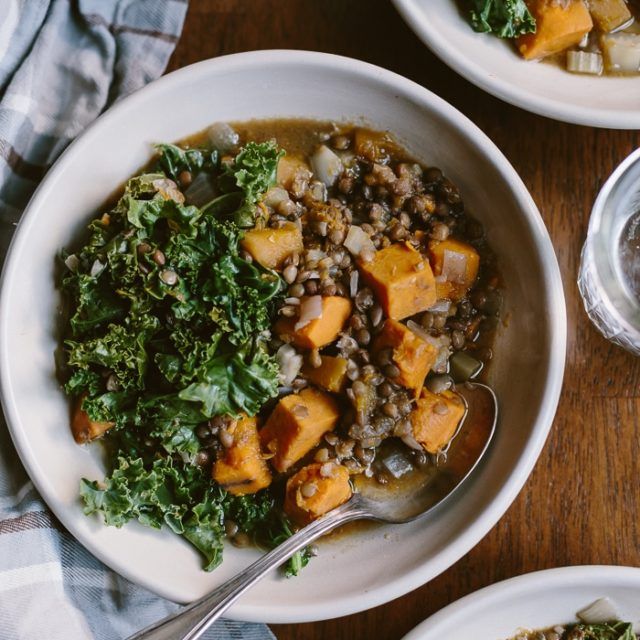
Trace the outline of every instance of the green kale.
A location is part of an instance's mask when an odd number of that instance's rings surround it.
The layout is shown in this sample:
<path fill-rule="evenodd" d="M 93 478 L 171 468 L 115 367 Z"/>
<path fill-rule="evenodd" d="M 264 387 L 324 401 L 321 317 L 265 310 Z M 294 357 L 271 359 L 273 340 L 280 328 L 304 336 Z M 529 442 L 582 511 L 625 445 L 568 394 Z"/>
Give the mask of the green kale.
<path fill-rule="evenodd" d="M 261 343 L 257 341 L 239 350 L 233 349 L 204 363 L 197 375 L 198 382 L 194 382 L 179 393 L 181 399 L 201 404 L 203 414 L 208 417 L 225 414 L 236 415 L 241 411 L 254 416 L 267 399 L 277 395 L 277 384 L 278 366 L 274 359 L 268 355 Z"/>
<path fill-rule="evenodd" d="M 134 388 L 140 390 L 144 389 L 148 358 L 146 344 L 159 327 L 159 320 L 153 316 L 127 317 L 122 324 L 110 324 L 101 336 L 81 341 L 67 340 L 65 344 L 68 350 L 68 365 L 86 370 L 91 365 L 98 365 L 111 371 L 120 387 L 125 390 Z"/>
<path fill-rule="evenodd" d="M 198 467 L 174 461 L 170 458 L 156 460 L 149 469 L 142 460 L 119 457 L 115 468 L 103 486 L 85 479 L 81 481 L 80 494 L 84 501 L 86 514 L 101 512 L 104 516 L 106 524 L 120 527 L 133 518 L 145 525 L 158 529 L 165 525 L 173 531 L 189 540 L 205 557 L 205 570 L 209 571 L 218 566 L 222 559 L 224 510 L 222 504 L 223 492 L 211 484 Z"/>
<path fill-rule="evenodd" d="M 175 144 L 156 144 L 155 146 L 160 155 L 157 162 L 156 169 L 161 171 L 173 180 L 177 180 L 181 172 L 188 171 L 194 175 L 203 170 L 210 170 L 214 168 L 218 165 L 219 155 L 217 150 L 197 149 L 183 149 Z"/>
<path fill-rule="evenodd" d="M 234 497 L 223 491 L 195 461 L 202 446 L 196 434 L 197 427 L 216 415 L 256 414 L 265 402 L 276 395 L 279 374 L 276 360 L 265 348 L 264 337 L 270 329 L 282 287 L 280 276 L 240 257 L 241 222 L 254 224 L 255 211 L 265 191 L 273 185 L 280 152 L 273 143 L 249 144 L 222 169 L 215 153 L 200 149 L 183 150 L 173 145 L 160 145 L 155 170 L 129 179 L 122 196 L 111 210 L 89 224 L 88 242 L 64 261 L 68 268 L 62 284 L 70 309 L 69 331 L 65 341 L 66 364 L 70 373 L 64 388 L 70 396 L 82 399 L 82 408 L 92 420 L 115 424 L 103 437 L 111 469 L 103 484 L 82 480 L 81 491 L 87 513 L 102 512 L 107 524 L 121 526 L 132 518 L 153 527 L 167 526 L 192 543 L 204 556 L 208 571 L 221 562 L 225 517 L 237 520 L 239 528 L 269 548 L 292 533 L 268 489 L 254 496 Z M 223 195 L 216 205 L 202 208 L 183 204 L 181 194 L 169 181 L 184 171 L 205 172 Z M 294 574 L 307 562 L 307 554 L 301 551 L 288 564 L 288 574 Z"/>
<path fill-rule="evenodd" d="M 233 220 L 240 228 L 246 228 L 254 226 L 256 219 L 255 209 L 257 204 L 268 189 L 275 185 L 278 161 L 285 153 L 272 141 L 262 143 L 250 142 L 238 153 L 233 162 L 224 166 L 224 172 L 220 180 L 220 185 L 225 194 L 213 201 L 207 208 L 211 207 L 219 213 L 231 211 Z"/>
<path fill-rule="evenodd" d="M 636 636 L 633 631 L 633 624 L 631 623 L 616 621 L 598 624 L 582 624 L 570 625 L 563 636 L 563 638 L 580 638 L 580 640 L 636 640 Z"/>
<path fill-rule="evenodd" d="M 513 38 L 523 34 L 536 32 L 536 23 L 526 4 L 525 0 L 471 0 L 472 7 L 470 14 L 471 23 L 474 29 L 479 32 L 490 32 L 502 38 Z"/>

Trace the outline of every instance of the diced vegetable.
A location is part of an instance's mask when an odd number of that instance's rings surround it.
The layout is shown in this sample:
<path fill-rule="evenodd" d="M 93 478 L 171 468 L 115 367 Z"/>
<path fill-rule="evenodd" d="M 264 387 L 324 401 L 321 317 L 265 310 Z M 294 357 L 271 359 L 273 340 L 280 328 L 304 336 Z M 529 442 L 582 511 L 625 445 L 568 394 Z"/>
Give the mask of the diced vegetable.
<path fill-rule="evenodd" d="M 311 157 L 311 163 L 314 174 L 318 179 L 328 187 L 334 184 L 343 169 L 342 163 L 339 157 L 325 145 L 321 145 L 314 153 Z"/>
<path fill-rule="evenodd" d="M 239 143 L 239 135 L 227 122 L 219 122 L 213 124 L 208 131 L 208 137 L 213 147 L 221 153 L 228 153 L 234 149 Z"/>
<path fill-rule="evenodd" d="M 603 597 L 605 598 L 600 598 L 576 613 L 577 617 L 582 621 L 588 624 L 595 624 L 608 622 L 609 621 L 619 619 L 619 614 L 613 602 L 609 598 Z"/>
<path fill-rule="evenodd" d="M 423 446 L 426 451 L 435 454 L 443 450 L 454 436 L 465 413 L 465 406 L 460 396 L 451 391 L 444 391 L 440 394 L 435 394 L 424 388 L 417 402 L 416 408 L 411 412 L 410 417 L 414 439 Z"/>
<path fill-rule="evenodd" d="M 360 257 L 364 252 L 368 251 L 373 255 L 376 251 L 375 246 L 369 235 L 359 226 L 355 225 L 350 226 L 346 237 L 344 241 L 344 245 L 353 256 Z"/>
<path fill-rule="evenodd" d="M 432 366 L 432 370 L 436 373 L 446 373 L 448 368 L 448 363 L 451 352 L 451 338 L 444 334 L 436 337 L 431 335 L 427 332 L 418 324 L 414 320 L 409 320 L 406 325 L 412 332 L 433 346 L 437 353 L 436 359 Z"/>
<path fill-rule="evenodd" d="M 382 458 L 381 463 L 392 476 L 397 479 L 414 470 L 414 466 L 405 454 L 404 452 L 398 451 L 393 451 Z"/>
<path fill-rule="evenodd" d="M 600 75 L 603 70 L 603 58 L 599 53 L 582 51 L 567 51 L 567 70 L 574 73 L 579 73 L 595 75 Z"/>
<path fill-rule="evenodd" d="M 277 351 L 276 356 L 280 372 L 281 381 L 283 385 L 290 385 L 297 376 L 302 366 L 302 357 L 291 345 L 283 344 Z"/>
<path fill-rule="evenodd" d="M 391 319 L 387 319 L 382 330 L 375 339 L 371 350 L 376 353 L 388 348 L 392 348 L 392 360 L 399 370 L 399 374 L 393 381 L 413 390 L 418 395 L 428 373 L 436 361 L 438 353 L 438 349 L 417 335 L 401 323 Z"/>
<path fill-rule="evenodd" d="M 294 223 L 287 223 L 280 228 L 253 229 L 245 232 L 241 244 L 242 248 L 250 254 L 254 260 L 266 268 L 280 270 L 286 258 L 293 254 L 303 252 L 303 242 L 300 230 Z"/>
<path fill-rule="evenodd" d="M 436 284 L 430 264 L 408 243 L 398 243 L 378 251 L 370 262 L 360 260 L 358 265 L 362 278 L 373 289 L 380 304 L 389 318 L 399 320 L 426 310 L 436 302 Z"/>
<path fill-rule="evenodd" d="M 517 46 L 523 57 L 528 60 L 543 58 L 560 52 L 579 43 L 585 34 L 591 31 L 593 27 L 593 21 L 584 0 L 567 0 L 563 2 L 549 2 L 549 0 L 530 0 L 528 6 L 536 22 L 537 27 L 535 32 L 522 35 L 517 39 Z"/>
<path fill-rule="evenodd" d="M 300 157 L 292 155 L 287 155 L 279 159 L 277 170 L 277 183 L 291 192 L 294 182 L 298 179 L 308 180 L 313 176 L 307 163 Z"/>
<path fill-rule="evenodd" d="M 351 313 L 352 306 L 350 300 L 337 296 L 326 296 L 321 298 L 321 312 L 320 316 L 296 328 L 298 321 L 297 317 L 290 318 L 282 317 L 275 323 L 275 332 L 279 335 L 283 335 L 289 338 L 296 346 L 309 349 L 320 348 L 334 341 L 337 337 Z M 302 297 L 300 307 L 304 305 L 307 299 Z"/>
<path fill-rule="evenodd" d="M 457 302 L 464 297 L 475 282 L 479 268 L 479 256 L 476 250 L 469 244 L 453 239 L 448 239 L 443 241 L 430 241 L 429 246 L 429 255 L 431 264 L 436 280 L 436 291 L 438 299 L 446 298 Z"/>
<path fill-rule="evenodd" d="M 315 368 L 307 364 L 304 365 L 301 372 L 302 376 L 314 384 L 328 391 L 336 393 L 341 391 L 346 380 L 347 364 L 347 360 L 341 357 L 325 356 L 321 356 L 321 365 Z"/>
<path fill-rule="evenodd" d="M 589 8 L 591 15 L 596 26 L 599 30 L 606 33 L 614 31 L 627 25 L 633 18 L 625 0 L 588 0 Z"/>
<path fill-rule="evenodd" d="M 609 72 L 624 74 L 637 74 L 640 70 L 640 34 L 622 33 L 604 35 L 601 39 L 605 62 L 606 67 Z"/>
<path fill-rule="evenodd" d="M 483 363 L 464 351 L 458 351 L 451 357 L 449 362 L 451 375 L 456 382 L 464 382 L 475 377 L 482 369 Z"/>
<path fill-rule="evenodd" d="M 288 480 L 286 488 L 285 511 L 297 524 L 304 525 L 332 510 L 350 499 L 352 494 L 348 471 L 345 467 L 334 462 L 315 463 L 302 468 Z"/>
<path fill-rule="evenodd" d="M 260 437 L 263 447 L 271 458 L 272 465 L 279 472 L 285 471 L 317 445 L 324 434 L 334 429 L 340 414 L 336 403 L 331 396 L 312 388 L 306 388 L 298 394 L 292 394 L 281 399 L 272 412 L 260 433 Z"/>
<path fill-rule="evenodd" d="M 226 430 L 233 439 L 232 444 L 221 452 L 212 470 L 212 478 L 232 495 L 243 495 L 252 494 L 270 485 L 271 481 L 271 474 L 261 453 L 256 418 L 243 415 Z"/>
<path fill-rule="evenodd" d="M 91 420 L 87 412 L 82 409 L 83 396 L 78 399 L 73 412 L 71 424 L 72 432 L 75 440 L 79 445 L 102 436 L 107 431 L 114 426 L 114 422 L 104 422 Z"/>

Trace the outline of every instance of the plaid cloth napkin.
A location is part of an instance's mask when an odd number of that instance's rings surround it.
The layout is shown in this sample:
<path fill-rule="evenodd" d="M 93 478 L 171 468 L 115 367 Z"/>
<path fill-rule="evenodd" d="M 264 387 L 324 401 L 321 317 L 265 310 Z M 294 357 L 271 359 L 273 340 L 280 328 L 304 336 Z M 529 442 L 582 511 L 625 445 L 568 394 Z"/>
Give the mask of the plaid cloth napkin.
<path fill-rule="evenodd" d="M 2 262 L 13 228 L 34 188 L 67 144 L 112 103 L 160 75 L 178 39 L 187 7 L 186 0 L 0 0 L 0 258 Z M 47 510 L 21 466 L 4 424 L 0 420 L 0 640 L 118 640 L 176 610 L 178 606 L 132 584 L 106 568 L 71 537 Z M 205 637 L 223 640 L 266 640 L 274 638 L 266 626 L 221 620 Z"/>

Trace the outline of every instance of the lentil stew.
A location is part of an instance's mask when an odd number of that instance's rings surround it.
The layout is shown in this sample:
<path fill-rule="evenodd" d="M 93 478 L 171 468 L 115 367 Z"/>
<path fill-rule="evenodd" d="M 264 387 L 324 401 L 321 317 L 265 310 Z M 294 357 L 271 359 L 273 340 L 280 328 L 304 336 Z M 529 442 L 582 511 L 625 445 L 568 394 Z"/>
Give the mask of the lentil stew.
<path fill-rule="evenodd" d="M 105 481 L 81 480 L 86 514 L 101 512 L 108 525 L 121 526 L 132 518 L 155 528 L 166 526 L 192 543 L 204 556 L 207 571 L 221 563 L 224 538 L 236 545 L 275 546 L 299 527 L 349 499 L 359 478 L 401 493 L 403 482 L 436 481 L 463 461 L 467 435 L 483 425 L 465 421 L 463 437 L 458 434 L 467 409 L 455 386 L 484 374 L 489 363 L 502 300 L 498 269 L 481 224 L 466 211 L 460 191 L 437 167 L 420 165 L 387 132 L 314 121 L 277 120 L 217 125 L 181 143 L 159 145 L 153 164 L 127 182 L 117 203 L 90 224 L 88 241 L 72 253 L 64 253 L 66 269 L 62 284 L 66 300 L 65 362 L 60 372 L 72 402 L 71 429 L 78 444 L 98 439 L 104 443 L 109 467 Z M 316 551 L 315 546 L 291 558 L 285 571 L 295 575 Z"/>

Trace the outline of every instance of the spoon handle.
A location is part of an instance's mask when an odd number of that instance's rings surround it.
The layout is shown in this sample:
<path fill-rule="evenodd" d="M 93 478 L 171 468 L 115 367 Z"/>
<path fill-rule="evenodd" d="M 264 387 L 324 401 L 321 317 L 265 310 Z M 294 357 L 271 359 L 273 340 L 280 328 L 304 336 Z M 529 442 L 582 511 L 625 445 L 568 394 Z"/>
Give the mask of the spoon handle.
<path fill-rule="evenodd" d="M 341 524 L 366 517 L 365 512 L 349 501 L 298 531 L 288 539 L 209 594 L 189 605 L 177 613 L 169 616 L 131 636 L 128 640 L 198 640 L 208 627 L 216 620 L 246 591 L 250 588 L 267 573 L 289 559 L 292 555 L 318 538 Z"/>

